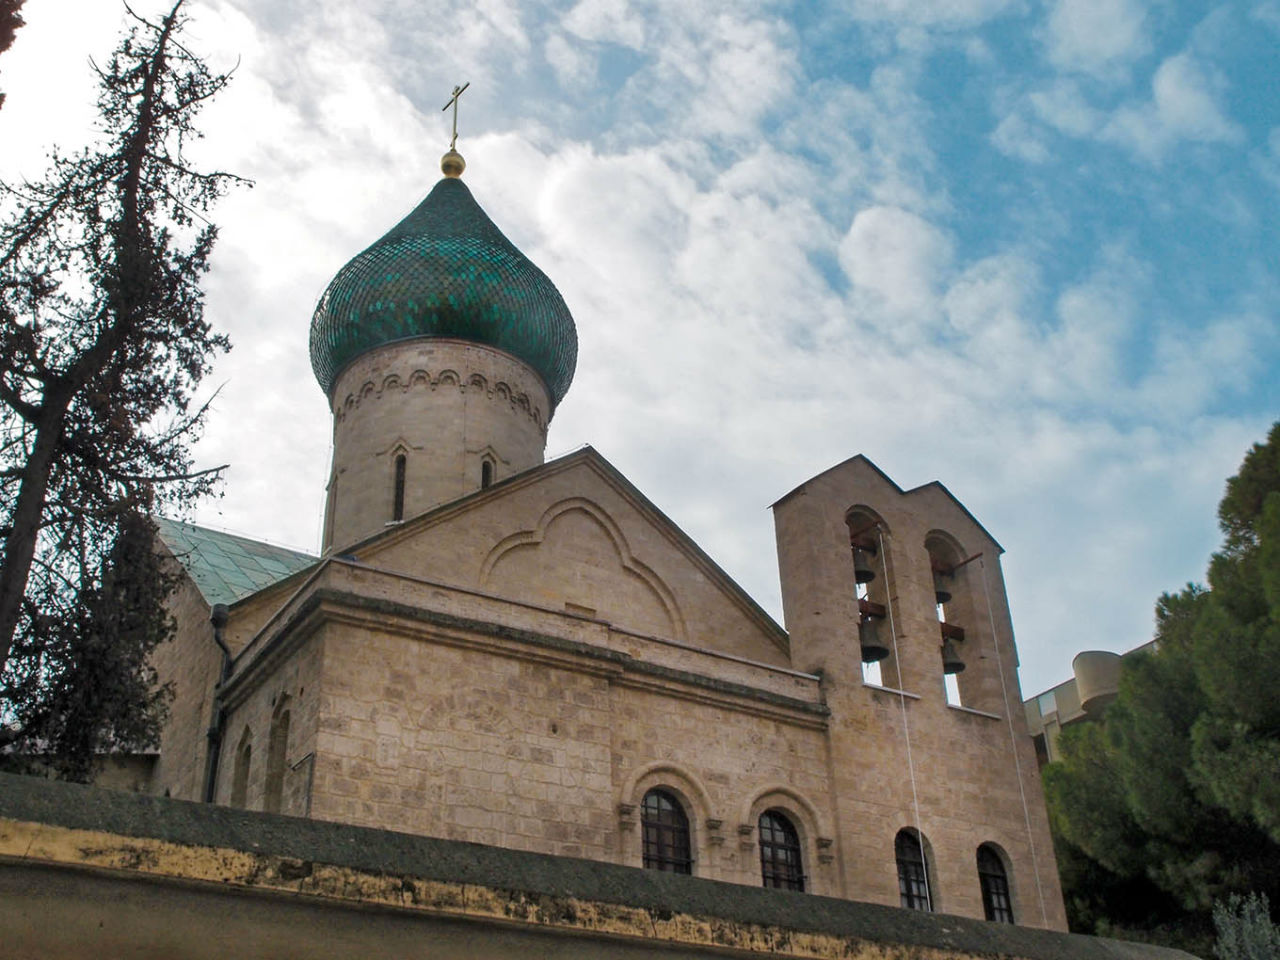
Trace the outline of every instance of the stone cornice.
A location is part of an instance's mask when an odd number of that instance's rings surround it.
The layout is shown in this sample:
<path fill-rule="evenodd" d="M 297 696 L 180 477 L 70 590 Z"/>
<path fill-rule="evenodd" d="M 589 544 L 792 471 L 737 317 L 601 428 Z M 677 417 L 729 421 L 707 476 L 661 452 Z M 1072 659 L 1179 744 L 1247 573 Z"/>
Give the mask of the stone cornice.
<path fill-rule="evenodd" d="M 615 650 L 524 629 L 456 616 L 404 603 L 321 586 L 299 603 L 269 637 L 254 639 L 263 645 L 252 661 L 232 677 L 222 695 L 229 708 L 242 701 L 262 675 L 262 671 L 301 643 L 326 621 L 339 621 L 359 627 L 386 630 L 438 643 L 481 648 L 494 653 L 540 662 L 551 666 L 602 675 L 619 685 L 764 716 L 800 726 L 825 728 L 830 709 L 824 704 L 792 697 L 756 687 L 645 661 Z"/>

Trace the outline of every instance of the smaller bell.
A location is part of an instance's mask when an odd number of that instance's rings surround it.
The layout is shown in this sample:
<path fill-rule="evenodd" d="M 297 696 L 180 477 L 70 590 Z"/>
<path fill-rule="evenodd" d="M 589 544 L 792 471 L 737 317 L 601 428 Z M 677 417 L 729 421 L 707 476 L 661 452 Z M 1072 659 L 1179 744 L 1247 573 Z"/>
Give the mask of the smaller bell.
<path fill-rule="evenodd" d="M 952 640 L 947 639 L 942 642 L 941 654 L 943 663 L 943 675 L 954 675 L 965 671 L 965 663 L 960 658 Z"/>
<path fill-rule="evenodd" d="M 862 542 L 854 542 L 853 547 L 853 558 L 855 574 L 855 583 L 864 584 L 874 580 L 876 575 L 870 559 L 876 554 L 876 546 Z"/>
<path fill-rule="evenodd" d="M 874 663 L 885 659 L 890 653 L 889 649 L 883 645 L 879 638 L 879 624 L 877 619 L 863 618 L 859 623 L 859 636 L 861 651 L 861 660 L 865 663 Z"/>
<path fill-rule="evenodd" d="M 946 571 L 935 568 L 933 571 L 933 580 L 936 604 L 944 604 L 951 601 L 953 595 L 950 590 L 952 575 L 951 571 Z"/>

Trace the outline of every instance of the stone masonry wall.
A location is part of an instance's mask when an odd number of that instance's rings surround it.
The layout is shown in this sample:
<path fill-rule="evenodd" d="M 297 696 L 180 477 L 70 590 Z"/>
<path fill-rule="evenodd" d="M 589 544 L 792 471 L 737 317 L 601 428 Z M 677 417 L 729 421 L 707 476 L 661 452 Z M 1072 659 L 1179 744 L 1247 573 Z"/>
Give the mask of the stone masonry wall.
<path fill-rule="evenodd" d="M 393 519 L 394 462 L 398 453 L 406 456 L 404 517 L 410 517 L 481 488 L 482 461 L 491 461 L 495 481 L 542 463 L 551 401 L 542 380 L 527 366 L 501 351 L 462 341 L 423 339 L 389 344 L 357 358 L 339 377 L 334 388 L 334 459 L 327 502 L 324 547 L 339 550 L 379 532 Z"/>
<path fill-rule="evenodd" d="M 825 699 L 832 712 L 831 741 L 838 826 L 847 888 L 851 897 L 892 904 L 897 898 L 893 843 L 899 829 L 918 826 L 925 839 L 935 909 L 982 917 L 975 851 L 982 842 L 997 845 L 1006 860 L 1017 922 L 1065 930 L 1065 916 L 1035 759 L 1022 710 L 1011 628 L 995 542 L 937 483 L 904 493 L 863 458 L 855 458 L 811 480 L 775 506 L 784 607 L 796 666 L 822 672 Z M 856 507 L 880 519 L 884 550 L 875 565 L 893 620 L 881 623 L 881 634 L 895 641 L 884 675 L 904 693 L 867 686 L 862 679 L 847 514 Z M 943 686 L 939 628 L 928 542 L 940 536 L 954 545 L 956 561 L 981 554 L 956 577 L 952 622 L 962 618 L 967 637 L 958 646 L 966 665 L 960 695 L 973 706 L 949 706 Z"/>

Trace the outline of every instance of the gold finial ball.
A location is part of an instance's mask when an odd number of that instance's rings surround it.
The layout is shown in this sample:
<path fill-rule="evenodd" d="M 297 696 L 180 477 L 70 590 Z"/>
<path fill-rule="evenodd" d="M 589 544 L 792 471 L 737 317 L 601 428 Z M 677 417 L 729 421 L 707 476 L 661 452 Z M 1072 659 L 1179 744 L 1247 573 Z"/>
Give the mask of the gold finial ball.
<path fill-rule="evenodd" d="M 445 177 L 452 178 L 460 178 L 466 166 L 465 161 L 461 154 L 451 148 L 441 159 L 441 169 Z"/>

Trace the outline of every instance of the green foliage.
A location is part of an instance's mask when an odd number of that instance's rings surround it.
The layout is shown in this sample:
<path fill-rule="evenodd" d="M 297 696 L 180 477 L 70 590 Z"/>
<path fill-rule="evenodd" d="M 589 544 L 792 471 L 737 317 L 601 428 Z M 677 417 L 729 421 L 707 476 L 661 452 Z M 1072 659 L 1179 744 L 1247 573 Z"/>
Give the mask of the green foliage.
<path fill-rule="evenodd" d="M 1160 598 L 1156 606 L 1157 651 L 1125 657 L 1119 695 L 1100 723 L 1081 724 L 1063 731 L 1059 744 L 1062 758 L 1044 771 L 1053 829 L 1061 842 L 1118 882 L 1148 881 L 1192 922 L 1207 919 L 1216 899 L 1254 892 L 1280 897 L 1280 696 L 1280 495 L 1280 424 L 1274 426 L 1266 444 L 1255 445 L 1230 481 L 1219 511 L 1225 546 L 1210 561 L 1208 590 L 1193 585 Z M 1095 929 L 1121 920 L 1116 907 L 1093 902 L 1094 913 L 1082 918 Z M 1066 877 L 1068 900 L 1080 896 L 1070 885 L 1086 873 L 1077 865 Z"/>
<path fill-rule="evenodd" d="M 63 776 L 85 777 L 91 752 L 109 746 L 146 747 L 155 737 L 163 703 L 150 689 L 145 655 L 168 631 L 157 611 L 168 587 L 147 557 L 150 546 L 140 515 L 166 505 L 176 509 L 212 489 L 219 470 L 194 470 L 189 451 L 205 413 L 195 394 L 213 356 L 229 346 L 204 320 L 201 285 L 217 232 L 204 216 L 234 177 L 194 169 L 187 158 L 199 109 L 229 81 L 211 71 L 180 39 L 183 24 L 180 1 L 157 23 L 139 18 L 98 74 L 99 138 L 93 147 L 72 154 L 54 150 L 48 171 L 36 181 L 0 185 L 0 745 L 10 759 L 25 754 L 47 756 Z"/>
<path fill-rule="evenodd" d="M 1280 927 L 1271 921 L 1268 896 L 1252 893 L 1245 897 L 1233 894 L 1224 902 L 1216 904 L 1213 911 L 1213 919 L 1217 934 L 1215 952 L 1219 960 L 1277 960 L 1280 956 Z"/>
<path fill-rule="evenodd" d="M 27 688 L 13 691 L 10 700 L 11 723 L 23 733 L 8 756 L 10 768 L 52 772 L 65 779 L 86 782 L 93 778 L 96 758 L 107 752 L 136 750 L 151 745 L 166 716 L 171 691 L 159 685 L 149 657 L 158 645 L 171 637 L 174 626 L 164 602 L 175 584 L 174 574 L 165 568 L 154 548 L 155 527 L 147 517 L 133 512 L 122 517 L 102 569 L 79 583 L 71 617 L 59 613 L 40 617 L 26 642 L 39 644 L 43 670 L 29 672 Z"/>

